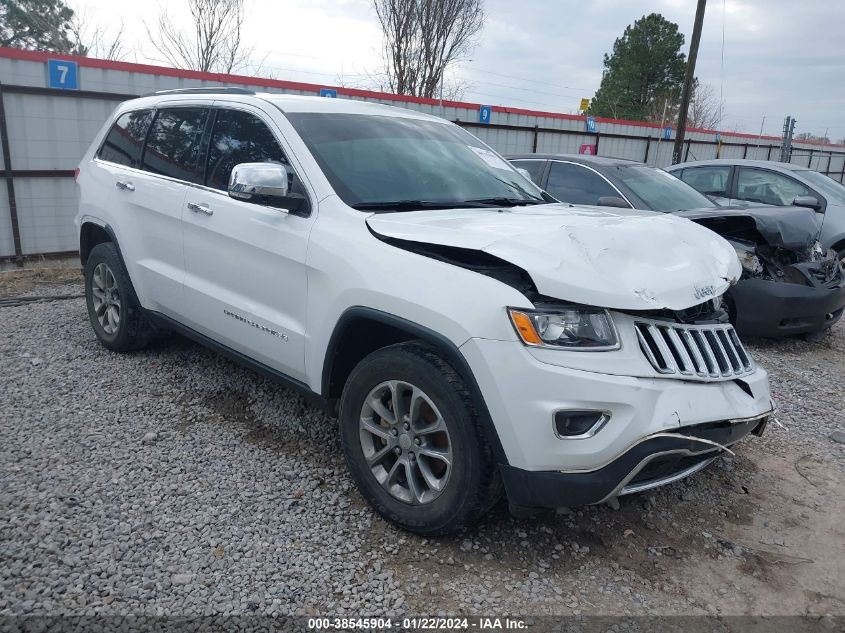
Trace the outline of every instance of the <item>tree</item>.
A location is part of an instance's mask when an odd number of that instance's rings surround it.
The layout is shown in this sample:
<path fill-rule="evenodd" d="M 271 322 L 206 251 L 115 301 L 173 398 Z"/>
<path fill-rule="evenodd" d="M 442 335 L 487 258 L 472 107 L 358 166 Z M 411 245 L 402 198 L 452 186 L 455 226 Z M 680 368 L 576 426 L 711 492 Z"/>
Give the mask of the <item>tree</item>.
<path fill-rule="evenodd" d="M 74 14 L 70 24 L 70 34 L 73 45 L 69 52 L 82 56 L 88 56 L 103 59 L 121 61 L 127 56 L 128 52 L 124 45 L 124 25 L 121 20 L 118 30 L 112 35 L 108 35 L 105 28 L 95 23 L 88 16 L 86 10 L 82 12 Z"/>
<path fill-rule="evenodd" d="M 0 0 L 0 46 L 68 53 L 73 49 L 70 33 L 71 23 L 74 13 L 62 0 Z"/>
<path fill-rule="evenodd" d="M 714 88 L 709 84 L 702 84 L 696 79 L 693 87 L 693 91 L 687 115 L 687 128 L 720 129 L 724 113 Z"/>
<path fill-rule="evenodd" d="M 795 135 L 794 140 L 797 141 L 808 141 L 813 142 L 831 144 L 830 138 L 826 135 L 815 135 L 811 133 L 807 132 L 803 132 Z"/>
<path fill-rule="evenodd" d="M 155 26 L 155 31 L 145 24 L 149 39 L 166 61 L 174 67 L 209 72 L 233 73 L 247 66 L 250 51 L 244 48 L 241 37 L 244 17 L 244 0 L 186 0 L 192 21 L 192 30 L 186 33 L 175 26 L 166 9 L 162 10 Z"/>
<path fill-rule="evenodd" d="M 684 42 L 684 36 L 678 31 L 678 26 L 658 14 L 653 13 L 639 19 L 625 29 L 622 37 L 615 40 L 612 55 L 604 55 L 604 69 L 601 84 L 590 106 L 590 114 L 636 120 L 646 120 L 657 110 L 662 111 L 664 101 L 680 94 L 685 72 L 685 55 L 680 52 Z"/>
<path fill-rule="evenodd" d="M 483 0 L 372 0 L 383 34 L 383 54 L 385 82 L 388 89 L 397 94 L 434 98 L 439 96 L 445 73 L 449 67 L 469 53 L 474 47 L 485 20 Z"/>

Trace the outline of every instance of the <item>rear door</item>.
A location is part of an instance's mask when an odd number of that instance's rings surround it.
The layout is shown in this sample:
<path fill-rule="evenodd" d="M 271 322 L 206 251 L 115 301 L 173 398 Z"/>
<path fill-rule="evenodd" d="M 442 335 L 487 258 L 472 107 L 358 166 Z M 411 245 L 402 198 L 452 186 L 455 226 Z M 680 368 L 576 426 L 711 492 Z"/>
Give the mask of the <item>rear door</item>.
<path fill-rule="evenodd" d="M 305 264 L 308 236 L 314 220 L 310 211 L 297 215 L 275 207 L 229 198 L 227 187 L 232 168 L 238 164 L 250 162 L 280 162 L 293 170 L 279 130 L 263 110 L 247 105 L 221 102 L 215 111 L 201 186 L 188 188 L 183 217 L 186 274 L 184 318 L 189 326 L 221 343 L 295 379 L 305 380 L 305 325 L 307 282 Z M 294 173 L 290 189 L 312 200 L 299 177 Z"/>
<path fill-rule="evenodd" d="M 201 107 L 168 103 L 168 107 L 129 112 L 119 117 L 107 136 L 97 158 L 99 187 L 108 193 L 114 221 L 113 226 L 134 287 L 144 307 L 170 315 L 177 315 L 181 306 L 184 269 L 181 216 L 187 181 L 195 177 L 199 144 L 208 110 Z"/>

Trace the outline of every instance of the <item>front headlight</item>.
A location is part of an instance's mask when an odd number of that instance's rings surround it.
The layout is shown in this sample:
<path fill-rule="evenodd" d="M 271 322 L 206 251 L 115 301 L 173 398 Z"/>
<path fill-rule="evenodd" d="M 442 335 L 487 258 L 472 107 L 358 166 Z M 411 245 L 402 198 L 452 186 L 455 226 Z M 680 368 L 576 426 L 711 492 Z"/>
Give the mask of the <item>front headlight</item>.
<path fill-rule="evenodd" d="M 572 350 L 577 351 L 604 351 L 619 348 L 619 340 L 609 313 L 605 309 L 580 306 L 565 307 L 531 310 L 509 308 L 508 312 L 513 325 L 523 343 L 530 346 Z"/>
<path fill-rule="evenodd" d="M 763 272 L 764 268 L 762 263 L 756 254 L 754 247 L 732 242 L 742 267 L 744 271 L 751 275 L 757 275 Z"/>

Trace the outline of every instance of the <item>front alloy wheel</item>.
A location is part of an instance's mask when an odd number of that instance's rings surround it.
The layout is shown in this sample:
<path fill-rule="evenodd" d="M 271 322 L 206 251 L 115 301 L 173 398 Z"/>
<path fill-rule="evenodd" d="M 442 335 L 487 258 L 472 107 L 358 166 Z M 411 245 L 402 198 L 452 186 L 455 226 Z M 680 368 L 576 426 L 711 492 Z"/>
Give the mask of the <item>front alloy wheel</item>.
<path fill-rule="evenodd" d="M 440 535 L 462 530 L 482 516 L 499 498 L 501 485 L 494 456 L 482 429 L 482 422 L 466 383 L 439 351 L 419 341 L 407 341 L 374 351 L 358 363 L 346 380 L 340 402 L 339 421 L 342 448 L 353 479 L 366 500 L 387 520 L 421 535 Z"/>
<path fill-rule="evenodd" d="M 452 451 L 448 429 L 442 416 L 428 395 L 415 385 L 400 380 L 390 380 L 375 387 L 366 398 L 360 412 L 359 433 L 362 451 L 374 477 L 391 496 L 403 502 L 418 505 L 430 503 L 440 495 L 448 484 L 452 463 Z"/>

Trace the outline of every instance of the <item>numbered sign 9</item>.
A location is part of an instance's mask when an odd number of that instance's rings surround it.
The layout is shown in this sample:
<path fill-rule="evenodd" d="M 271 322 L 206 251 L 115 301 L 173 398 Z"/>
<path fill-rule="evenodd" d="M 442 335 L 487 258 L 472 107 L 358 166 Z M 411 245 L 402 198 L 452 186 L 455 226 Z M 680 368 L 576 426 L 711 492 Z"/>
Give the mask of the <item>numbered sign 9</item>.
<path fill-rule="evenodd" d="M 48 88 L 71 90 L 78 90 L 78 66 L 76 62 L 64 60 L 51 60 L 48 60 Z"/>
<path fill-rule="evenodd" d="M 485 124 L 489 124 L 491 119 L 492 110 L 492 106 L 486 105 L 480 105 L 479 108 L 479 122 Z"/>

